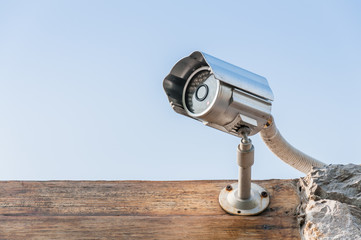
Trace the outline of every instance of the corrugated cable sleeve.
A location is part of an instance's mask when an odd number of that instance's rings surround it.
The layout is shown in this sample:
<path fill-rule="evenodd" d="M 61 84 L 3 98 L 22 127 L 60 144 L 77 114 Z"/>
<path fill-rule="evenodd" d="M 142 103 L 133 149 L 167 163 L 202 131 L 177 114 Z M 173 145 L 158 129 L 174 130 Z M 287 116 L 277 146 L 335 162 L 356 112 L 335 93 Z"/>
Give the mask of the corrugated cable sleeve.
<path fill-rule="evenodd" d="M 286 163 L 300 171 L 306 174 L 311 171 L 312 167 L 320 167 L 326 165 L 326 164 L 311 157 L 297 149 L 287 142 L 280 133 L 275 124 L 272 116 L 271 118 L 270 125 L 262 129 L 260 133 L 263 140 L 269 149 L 277 156 Z"/>

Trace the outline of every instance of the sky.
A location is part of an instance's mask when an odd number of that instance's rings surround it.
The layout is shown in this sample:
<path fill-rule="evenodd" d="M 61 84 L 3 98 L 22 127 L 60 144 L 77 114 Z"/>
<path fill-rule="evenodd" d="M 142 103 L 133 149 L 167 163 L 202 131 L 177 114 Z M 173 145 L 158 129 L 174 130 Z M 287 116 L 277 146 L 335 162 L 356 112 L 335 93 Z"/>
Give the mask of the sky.
<path fill-rule="evenodd" d="M 197 50 L 202 51 L 267 78 L 275 98 L 272 108 L 272 114 L 282 135 L 293 145 L 313 157 L 330 164 L 360 163 L 361 109 L 360 105 L 361 79 L 361 3 L 357 1 L 154 1 L 36 1 L 11 1 L 1 0 L 0 8 L 0 180 L 172 180 L 237 179 L 236 149 L 240 139 L 178 114 L 171 109 L 162 86 L 163 79 L 178 60 Z M 300 177 L 304 174 L 288 166 L 270 152 L 258 134 L 251 138 L 256 148 L 252 179 L 284 179 Z"/>

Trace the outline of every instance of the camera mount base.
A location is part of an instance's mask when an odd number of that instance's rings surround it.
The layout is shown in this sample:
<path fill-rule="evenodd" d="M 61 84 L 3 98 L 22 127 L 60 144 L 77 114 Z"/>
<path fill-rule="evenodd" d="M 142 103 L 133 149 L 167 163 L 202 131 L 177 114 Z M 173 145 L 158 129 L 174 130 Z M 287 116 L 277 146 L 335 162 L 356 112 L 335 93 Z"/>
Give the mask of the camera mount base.
<path fill-rule="evenodd" d="M 219 197 L 219 202 L 223 210 L 231 214 L 236 215 L 256 215 L 260 213 L 266 209 L 269 204 L 269 196 L 265 189 L 258 185 L 253 183 L 251 185 L 251 197 L 244 200 L 238 197 L 238 183 L 234 183 L 230 185 L 221 190 Z"/>
<path fill-rule="evenodd" d="M 240 215 L 255 215 L 260 213 L 266 209 L 269 204 L 269 195 L 265 189 L 258 185 L 251 182 L 251 168 L 254 163 L 254 147 L 251 140 L 248 137 L 250 130 L 246 127 L 240 129 L 243 138 L 238 146 L 237 151 L 237 162 L 239 166 L 239 174 L 238 183 L 234 183 L 229 185 L 220 192 L 219 198 L 219 202 L 222 208 L 227 212 L 231 214 Z"/>

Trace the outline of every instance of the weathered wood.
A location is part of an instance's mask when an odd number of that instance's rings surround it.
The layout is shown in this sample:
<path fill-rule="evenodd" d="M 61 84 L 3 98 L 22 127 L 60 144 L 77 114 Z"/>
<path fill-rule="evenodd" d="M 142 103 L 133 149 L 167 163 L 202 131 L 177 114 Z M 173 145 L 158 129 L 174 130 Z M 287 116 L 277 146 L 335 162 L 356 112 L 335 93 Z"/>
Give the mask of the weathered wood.
<path fill-rule="evenodd" d="M 299 202 L 297 192 L 295 180 L 279 180 L 255 181 L 269 191 L 271 198 L 271 204 L 266 211 L 257 216 L 233 216 L 226 213 L 219 207 L 218 200 L 219 191 L 234 180 L 221 180 L 219 181 L 164 181 L 160 182 L 144 181 L 48 181 L 42 182 L 16 181 L 0 182 L 0 239 L 149 239 L 299 239 L 299 232 L 295 215 L 295 209 Z"/>

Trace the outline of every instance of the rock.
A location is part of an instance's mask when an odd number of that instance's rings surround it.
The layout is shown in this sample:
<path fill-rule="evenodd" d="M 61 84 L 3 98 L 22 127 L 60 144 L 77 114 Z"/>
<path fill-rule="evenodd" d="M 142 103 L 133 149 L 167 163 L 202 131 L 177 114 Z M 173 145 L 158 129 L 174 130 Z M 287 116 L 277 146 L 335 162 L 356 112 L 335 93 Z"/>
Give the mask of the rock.
<path fill-rule="evenodd" d="M 300 225 L 301 235 L 302 239 L 361 239 L 361 166 L 352 164 L 346 165 L 331 165 L 320 168 L 315 168 L 305 177 L 300 179 L 299 184 L 301 203 L 298 209 L 298 221 Z"/>

